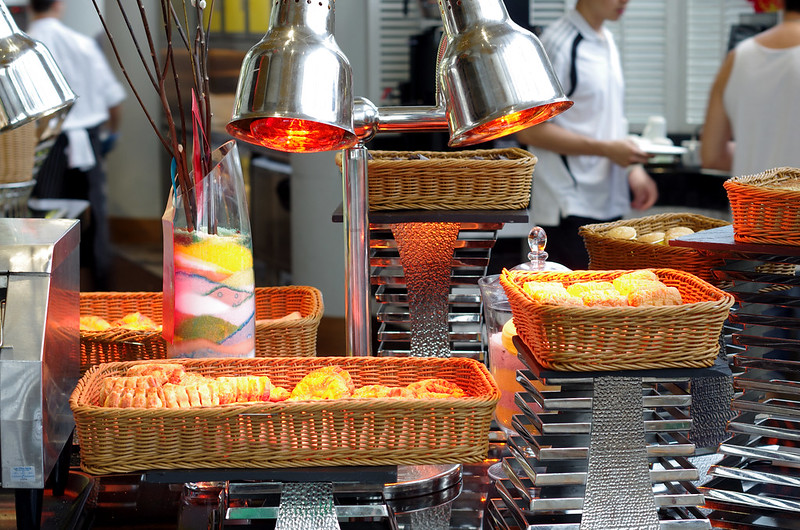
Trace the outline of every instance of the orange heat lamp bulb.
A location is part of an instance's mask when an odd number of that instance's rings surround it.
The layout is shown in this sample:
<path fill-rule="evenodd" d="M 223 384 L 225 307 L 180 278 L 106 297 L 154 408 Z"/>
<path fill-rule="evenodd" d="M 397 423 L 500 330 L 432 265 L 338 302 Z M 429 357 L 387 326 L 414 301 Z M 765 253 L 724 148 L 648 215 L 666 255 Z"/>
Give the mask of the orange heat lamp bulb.
<path fill-rule="evenodd" d="M 250 132 L 260 145 L 279 151 L 303 153 L 329 151 L 341 149 L 351 146 L 355 143 L 355 136 L 346 130 L 339 127 L 310 120 L 283 118 L 263 118 L 254 120 L 250 125 Z"/>
<path fill-rule="evenodd" d="M 520 130 L 545 121 L 562 112 L 573 105 L 571 101 L 561 101 L 530 108 L 503 116 L 472 129 L 458 145 L 467 145 L 464 141 L 475 143 L 487 141 L 503 136 L 512 134 Z"/>

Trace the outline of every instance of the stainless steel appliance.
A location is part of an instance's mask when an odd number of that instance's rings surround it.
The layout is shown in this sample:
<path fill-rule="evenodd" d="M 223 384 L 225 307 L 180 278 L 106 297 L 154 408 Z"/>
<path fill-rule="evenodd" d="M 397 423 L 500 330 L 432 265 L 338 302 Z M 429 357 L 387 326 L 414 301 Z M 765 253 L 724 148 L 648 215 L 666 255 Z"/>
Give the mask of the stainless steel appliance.
<path fill-rule="evenodd" d="M 73 220 L 2 218 L 0 225 L 0 487 L 17 489 L 18 524 L 21 508 L 36 527 L 41 513 L 42 489 L 62 454 L 70 449 L 74 421 L 69 405 L 69 397 L 79 378 L 79 221 Z"/>

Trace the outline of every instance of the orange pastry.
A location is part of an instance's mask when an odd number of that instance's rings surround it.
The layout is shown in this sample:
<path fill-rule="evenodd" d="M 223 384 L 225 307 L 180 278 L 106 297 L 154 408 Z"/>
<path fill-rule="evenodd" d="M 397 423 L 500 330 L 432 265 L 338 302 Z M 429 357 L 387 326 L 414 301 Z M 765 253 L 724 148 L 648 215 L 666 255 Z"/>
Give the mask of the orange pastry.
<path fill-rule="evenodd" d="M 114 321 L 114 326 L 132 330 L 147 331 L 157 331 L 161 330 L 161 326 L 157 324 L 149 317 L 138 312 L 126 314 L 123 318 Z"/>
<path fill-rule="evenodd" d="M 79 327 L 81 331 L 104 331 L 112 327 L 110 323 L 101 317 L 95 316 L 80 316 Z"/>
<path fill-rule="evenodd" d="M 287 400 L 291 394 L 288 390 L 284 388 L 279 386 L 274 386 L 276 387 L 272 387 L 269 399 L 270 402 L 279 402 Z"/>
<path fill-rule="evenodd" d="M 569 294 L 566 288 L 559 282 L 550 282 L 528 281 L 523 286 L 523 290 L 530 295 L 532 299 L 538 302 L 546 304 L 573 305 L 582 305 L 581 299 L 575 296 Z"/>
<path fill-rule="evenodd" d="M 631 306 L 668 306 L 681 305 L 682 301 L 681 295 L 679 291 L 676 287 L 667 286 L 659 282 L 659 284 L 639 289 L 628 294 L 628 304 Z"/>
<path fill-rule="evenodd" d="M 412 391 L 402 387 L 394 387 L 378 384 L 371 384 L 362 386 L 356 389 L 351 397 L 358 398 L 389 398 L 414 397 Z"/>
<path fill-rule="evenodd" d="M 355 386 L 349 373 L 337 365 L 320 368 L 312 371 L 301 379 L 292 391 L 289 400 L 313 400 L 336 399 L 350 397 L 355 389 Z"/>
<path fill-rule="evenodd" d="M 168 382 L 176 384 L 180 383 L 186 373 L 184 368 L 181 364 L 173 363 L 145 363 L 132 366 L 126 371 L 126 375 L 131 376 L 137 376 L 152 375 L 161 385 Z"/>
<path fill-rule="evenodd" d="M 466 394 L 459 386 L 445 379 L 439 378 L 430 378 L 411 383 L 406 387 L 413 395 L 416 398 L 423 399 L 457 397 L 464 397 Z"/>

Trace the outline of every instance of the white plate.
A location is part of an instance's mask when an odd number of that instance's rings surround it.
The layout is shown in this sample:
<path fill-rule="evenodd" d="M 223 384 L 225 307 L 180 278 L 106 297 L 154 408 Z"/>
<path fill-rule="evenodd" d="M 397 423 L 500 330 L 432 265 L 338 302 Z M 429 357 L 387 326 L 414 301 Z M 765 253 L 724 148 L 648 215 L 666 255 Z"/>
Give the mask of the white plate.
<path fill-rule="evenodd" d="M 658 155 L 681 155 L 687 152 L 687 148 L 670 144 L 657 143 L 641 137 L 632 136 L 630 137 L 638 146 L 638 147 L 649 154 Z"/>

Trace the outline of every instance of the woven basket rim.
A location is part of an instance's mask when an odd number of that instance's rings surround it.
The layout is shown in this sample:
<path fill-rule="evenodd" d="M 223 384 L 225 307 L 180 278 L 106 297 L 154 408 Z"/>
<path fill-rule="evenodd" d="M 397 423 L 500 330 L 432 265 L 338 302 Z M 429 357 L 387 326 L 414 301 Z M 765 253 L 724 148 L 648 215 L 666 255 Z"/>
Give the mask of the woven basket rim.
<path fill-rule="evenodd" d="M 703 312 L 720 307 L 731 307 L 735 300 L 733 296 L 693 274 L 676 269 L 660 268 L 641 269 L 650 270 L 656 273 L 660 278 L 665 275 L 675 276 L 687 282 L 699 283 L 706 290 L 717 295 L 717 299 L 695 302 L 689 302 L 674 306 L 644 306 L 598 307 L 576 306 L 563 306 L 552 304 L 543 304 L 530 297 L 525 291 L 518 290 L 524 297 L 541 312 L 545 314 L 558 315 L 580 314 L 589 317 L 619 316 L 624 317 L 631 315 L 650 315 L 695 312 Z M 567 277 L 576 272 L 547 272 L 543 273 L 536 271 L 511 271 L 504 269 L 499 281 L 519 286 L 513 277 L 541 276 L 545 275 L 549 278 Z M 578 271 L 586 276 L 598 277 L 611 276 L 616 277 L 632 271 L 624 269 L 616 270 L 598 270 Z"/>
<path fill-rule="evenodd" d="M 788 167 L 777 167 L 756 174 L 735 176 L 726 180 L 723 185 L 726 189 L 735 188 L 755 190 L 766 192 L 775 192 L 777 195 L 800 196 L 800 191 L 787 189 L 775 188 L 763 185 L 766 183 L 779 182 L 787 180 L 800 178 L 800 168 Z"/>
<path fill-rule="evenodd" d="M 717 224 L 721 226 L 731 225 L 730 221 L 709 217 L 704 215 L 690 212 L 668 212 L 649 216 L 639 217 L 601 223 L 595 223 L 584 225 L 579 228 L 579 234 L 605 237 L 602 232 L 617 226 L 637 226 L 649 222 L 668 221 L 680 218 L 685 218 L 699 222 L 713 224 Z M 633 240 L 628 241 L 620 239 L 616 241 L 635 243 L 650 245 L 649 243 Z"/>
<path fill-rule="evenodd" d="M 509 148 L 482 149 L 455 151 L 434 151 L 416 150 L 406 151 L 384 150 L 376 150 L 368 151 L 372 157 L 367 164 L 374 167 L 388 167 L 400 164 L 407 165 L 424 165 L 429 167 L 446 166 L 455 163 L 459 165 L 477 165 L 490 163 L 494 166 L 500 165 L 517 166 L 521 164 L 527 165 L 536 163 L 538 159 L 535 155 L 524 149 L 516 147 L 507 147 Z M 341 167 L 343 156 L 341 152 L 337 152 L 335 159 L 337 165 Z M 416 154 L 423 155 L 427 159 L 407 158 L 409 154 Z M 495 158 L 501 155 L 510 155 L 511 158 L 503 159 Z M 484 156 L 489 158 L 479 159 L 470 158 L 477 156 Z"/>

